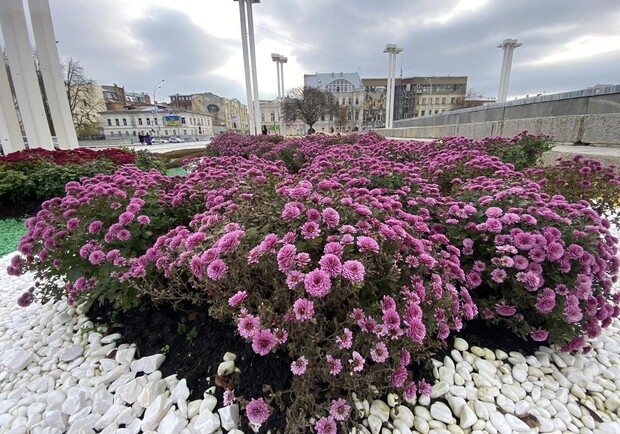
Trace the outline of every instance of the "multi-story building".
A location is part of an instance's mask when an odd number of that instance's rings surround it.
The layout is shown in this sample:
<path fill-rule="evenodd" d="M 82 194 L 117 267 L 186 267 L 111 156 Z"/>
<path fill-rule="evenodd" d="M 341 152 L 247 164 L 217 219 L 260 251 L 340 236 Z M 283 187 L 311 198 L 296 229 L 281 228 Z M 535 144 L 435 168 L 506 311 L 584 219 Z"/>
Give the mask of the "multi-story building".
<path fill-rule="evenodd" d="M 221 97 L 212 93 L 208 92 L 199 94 L 192 94 L 192 110 L 203 113 L 209 113 L 213 118 L 214 132 L 217 134 L 224 131 L 231 131 L 248 132 L 249 128 L 247 106 L 241 104 L 238 100 Z"/>
<path fill-rule="evenodd" d="M 214 134 L 213 123 L 211 115 L 194 111 L 190 111 L 168 106 L 158 105 L 156 114 L 154 106 L 149 106 L 101 112 L 104 134 L 106 139 L 117 138 L 131 138 L 137 140 L 139 135 L 150 135 L 154 137 L 168 137 L 177 136 L 190 140 L 199 140 L 211 138 Z"/>
<path fill-rule="evenodd" d="M 331 92 L 334 96 L 337 108 L 334 114 L 324 116 L 312 127 L 318 132 L 348 132 L 362 130 L 363 120 L 365 89 L 358 73 L 330 73 L 304 74 L 304 87 L 312 87 Z"/>
<path fill-rule="evenodd" d="M 127 103 L 124 87 L 120 87 L 116 84 L 111 85 L 101 85 L 104 97 L 107 110 L 121 110 L 126 107 Z"/>
<path fill-rule="evenodd" d="M 68 89 L 69 95 L 69 105 L 71 110 L 73 122 L 78 138 L 82 139 L 87 138 L 97 138 L 103 135 L 102 124 L 102 119 L 100 113 L 106 110 L 106 106 L 102 87 L 93 83 L 81 85 L 79 88 L 72 87 Z"/>
<path fill-rule="evenodd" d="M 182 95 L 177 93 L 173 95 L 169 95 L 171 101 L 171 105 L 178 108 L 182 108 L 186 110 L 193 110 L 192 103 L 192 95 L 188 94 Z"/>
<path fill-rule="evenodd" d="M 467 89 L 467 76 L 433 76 L 431 77 L 418 77 L 396 78 L 394 89 L 394 120 L 431 115 L 462 108 Z M 364 108 L 365 126 L 371 128 L 385 126 L 385 113 L 387 78 L 366 78 L 361 80 L 366 88 L 366 95 Z"/>
<path fill-rule="evenodd" d="M 135 92 L 125 92 L 125 97 L 127 105 L 144 104 L 148 105 L 152 104 L 151 99 L 149 95 L 143 92 L 139 93 Z"/>

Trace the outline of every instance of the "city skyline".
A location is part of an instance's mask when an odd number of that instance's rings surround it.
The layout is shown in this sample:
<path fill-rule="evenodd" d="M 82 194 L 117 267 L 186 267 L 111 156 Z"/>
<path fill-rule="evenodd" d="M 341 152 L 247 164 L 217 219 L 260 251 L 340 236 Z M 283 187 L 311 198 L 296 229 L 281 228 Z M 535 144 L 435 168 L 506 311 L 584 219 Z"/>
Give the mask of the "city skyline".
<path fill-rule="evenodd" d="M 270 57 L 274 51 L 288 57 L 284 70 L 285 89 L 303 85 L 303 75 L 319 72 L 357 72 L 363 77 L 387 77 L 387 57 L 383 52 L 386 43 L 394 43 L 405 49 L 397 57 L 396 76 L 469 76 L 469 87 L 488 97 L 497 97 L 503 51 L 495 47 L 505 38 L 515 38 L 524 44 L 515 51 L 507 100 L 520 96 L 576 90 L 602 83 L 617 83 L 620 73 L 620 3 L 606 0 L 588 3 L 577 0 L 559 1 L 452 0 L 443 2 L 394 0 L 388 4 L 367 0 L 348 2 L 317 0 L 311 3 L 297 0 L 264 0 L 253 7 L 256 40 L 258 85 L 261 99 L 274 99 L 277 95 L 276 65 Z M 238 3 L 231 0 L 196 2 L 181 0 L 172 3 L 161 0 L 103 1 L 53 0 L 50 4 L 60 57 L 78 59 L 89 77 L 101 84 L 117 83 L 130 91 L 152 93 L 154 85 L 164 77 L 165 82 L 157 93 L 158 100 L 173 94 L 210 92 L 245 103 L 245 88 L 240 38 Z"/>

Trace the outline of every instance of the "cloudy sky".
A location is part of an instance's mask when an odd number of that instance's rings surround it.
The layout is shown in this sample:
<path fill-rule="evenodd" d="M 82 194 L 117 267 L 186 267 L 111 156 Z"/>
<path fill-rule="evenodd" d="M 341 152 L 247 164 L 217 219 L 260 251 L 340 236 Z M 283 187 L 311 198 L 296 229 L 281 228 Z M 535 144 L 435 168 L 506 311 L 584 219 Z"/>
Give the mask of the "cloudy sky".
<path fill-rule="evenodd" d="M 524 45 L 515 50 L 508 98 L 581 89 L 600 83 L 620 84 L 620 2 L 616 0 L 264 0 L 253 6 L 257 57 L 258 85 L 261 100 L 277 97 L 276 65 L 269 55 L 274 52 L 289 57 L 284 69 L 285 88 L 303 85 L 303 75 L 319 72 L 359 72 L 362 77 L 385 77 L 387 73 L 387 54 L 382 53 L 386 43 L 396 43 L 405 50 L 397 58 L 397 76 L 402 71 L 403 76 L 467 75 L 469 87 L 489 97 L 496 97 L 503 51 L 495 47 L 505 38 L 516 38 Z M 60 56 L 78 59 L 90 77 L 100 84 L 116 83 L 131 91 L 151 93 L 157 82 L 165 78 L 157 99 L 173 94 L 209 92 L 245 102 L 244 72 L 241 46 L 238 2 L 230 0 L 50 0 L 52 14 Z"/>

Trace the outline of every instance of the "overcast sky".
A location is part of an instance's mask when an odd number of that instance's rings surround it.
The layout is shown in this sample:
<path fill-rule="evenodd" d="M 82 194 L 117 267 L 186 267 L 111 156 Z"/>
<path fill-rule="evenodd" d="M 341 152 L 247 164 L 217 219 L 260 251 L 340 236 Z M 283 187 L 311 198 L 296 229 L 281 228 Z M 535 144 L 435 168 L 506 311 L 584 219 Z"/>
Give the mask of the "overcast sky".
<path fill-rule="evenodd" d="M 524 44 L 515 50 L 508 93 L 510 97 L 576 90 L 602 83 L 620 84 L 620 0 L 264 0 L 253 5 L 259 92 L 261 100 L 277 97 L 276 65 L 271 59 L 271 52 L 288 56 L 288 63 L 284 65 L 284 81 L 286 89 L 303 85 L 303 75 L 319 72 L 359 72 L 362 78 L 387 76 L 387 55 L 382 52 L 387 43 L 395 43 L 404 49 L 397 57 L 397 75 L 409 76 L 464 75 L 469 77 L 468 86 L 489 97 L 497 97 L 503 51 L 495 47 L 506 38 L 515 38 Z M 238 2 L 230 0 L 49 0 L 60 56 L 78 59 L 89 76 L 100 84 L 116 83 L 129 91 L 152 93 L 157 82 L 166 79 L 156 96 L 158 100 L 173 94 L 209 92 L 246 102 Z"/>

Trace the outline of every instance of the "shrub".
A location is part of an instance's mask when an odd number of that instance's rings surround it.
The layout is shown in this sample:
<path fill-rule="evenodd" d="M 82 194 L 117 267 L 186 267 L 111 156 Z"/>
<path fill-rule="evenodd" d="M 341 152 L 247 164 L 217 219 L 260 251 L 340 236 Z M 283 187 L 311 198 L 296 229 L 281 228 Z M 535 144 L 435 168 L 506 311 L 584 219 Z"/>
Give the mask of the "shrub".
<path fill-rule="evenodd" d="M 620 295 L 611 293 L 612 285 L 617 279 L 620 262 L 616 245 L 618 240 L 609 233 L 609 223 L 584 203 L 570 203 L 560 195 L 549 196 L 538 191 L 539 186 L 531 181 L 519 185 L 505 186 L 492 180 L 480 183 L 477 179 L 475 192 L 467 189 L 475 184 L 463 187 L 467 202 L 448 202 L 434 230 L 444 234 L 462 250 L 461 263 L 467 275 L 467 284 L 483 318 L 495 323 L 501 321 L 525 339 L 529 337 L 536 341 L 547 341 L 561 345 L 563 351 L 574 351 L 585 345 L 585 337 L 594 338 L 618 316 Z"/>
<path fill-rule="evenodd" d="M 238 188 L 219 192 L 221 198 L 204 213 L 196 215 L 187 228 L 177 228 L 158 240 L 144 256 L 137 259 L 123 279 L 143 277 L 142 291 L 157 302 L 166 299 L 210 304 L 209 313 L 217 318 L 236 321 L 239 334 L 249 342 L 256 353 L 264 355 L 283 347 L 293 360 L 293 392 L 288 410 L 290 421 L 297 421 L 303 426 L 307 417 L 327 413 L 330 400 L 355 392 L 363 399 L 397 389 L 405 398 L 412 398 L 424 383 L 416 384 L 410 365 L 421 362 L 440 347 L 453 329 L 459 330 L 464 318 L 472 319 L 477 312 L 467 291 L 458 287 L 463 274 L 459 266 L 458 251 L 442 234 L 430 236 L 423 217 L 400 211 L 402 205 L 397 198 L 352 189 L 343 191 L 324 186 L 320 191 L 304 179 L 295 185 L 276 187 L 266 179 L 249 188 L 240 183 Z M 166 278 L 167 291 L 153 285 L 161 276 Z"/>
<path fill-rule="evenodd" d="M 617 226 L 620 226 L 620 214 L 618 210 L 620 203 L 620 175 L 616 172 L 617 166 L 613 165 L 605 166 L 597 160 L 587 159 L 580 155 L 576 155 L 571 159 L 558 159 L 556 164 L 545 167 L 539 167 L 526 171 L 526 176 L 537 181 L 541 186 L 542 190 L 548 194 L 560 194 L 571 202 L 587 201 L 596 212 L 605 217 Z"/>

